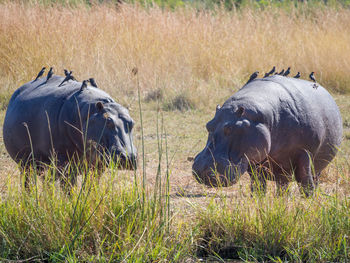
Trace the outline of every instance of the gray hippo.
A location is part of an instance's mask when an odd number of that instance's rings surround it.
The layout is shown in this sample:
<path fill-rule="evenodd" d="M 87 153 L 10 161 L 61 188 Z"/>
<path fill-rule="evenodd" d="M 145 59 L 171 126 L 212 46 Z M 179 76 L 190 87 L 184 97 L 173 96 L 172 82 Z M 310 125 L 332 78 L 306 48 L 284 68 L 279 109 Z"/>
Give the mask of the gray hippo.
<path fill-rule="evenodd" d="M 127 109 L 118 104 L 105 92 L 100 89 L 87 85 L 87 80 L 82 83 L 72 80 L 61 84 L 65 78 L 57 75 L 41 78 L 25 84 L 15 91 L 10 100 L 3 125 L 3 135 L 5 146 L 12 159 L 19 163 L 24 170 L 34 166 L 39 169 L 50 163 L 55 158 L 57 162 L 57 167 L 63 169 L 71 161 L 80 161 L 85 156 L 90 156 L 89 161 L 93 166 L 97 157 L 107 156 L 106 161 L 112 157 L 121 168 L 127 168 L 132 169 L 136 168 L 136 149 L 133 144 L 132 133 L 134 122 L 130 116 Z M 28 176 L 26 176 L 26 187 L 28 184 Z"/>
<path fill-rule="evenodd" d="M 252 80 L 226 101 L 220 109 L 218 105 L 214 118 L 205 125 L 209 133 L 206 147 L 195 157 L 192 169 L 195 177 L 199 182 L 211 186 L 229 186 L 236 183 L 241 174 L 247 171 L 251 175 L 252 191 L 258 186 L 265 192 L 267 178 L 276 181 L 279 190 L 286 189 L 293 175 L 306 194 L 311 194 L 321 172 L 335 156 L 342 139 L 342 120 L 338 107 L 329 93 L 321 86 L 305 80 L 275 75 L 270 77 Z"/>

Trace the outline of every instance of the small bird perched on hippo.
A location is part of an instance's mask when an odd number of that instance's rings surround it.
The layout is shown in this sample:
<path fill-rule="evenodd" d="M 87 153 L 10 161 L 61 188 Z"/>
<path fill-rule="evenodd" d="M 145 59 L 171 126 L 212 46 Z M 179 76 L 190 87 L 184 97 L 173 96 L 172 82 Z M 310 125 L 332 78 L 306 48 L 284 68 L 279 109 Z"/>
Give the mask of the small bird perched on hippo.
<path fill-rule="evenodd" d="M 115 102 L 106 92 L 88 85 L 88 80 L 83 83 L 70 79 L 70 81 L 59 87 L 65 77 L 52 75 L 48 78 L 39 78 L 34 82 L 28 82 L 15 91 L 10 100 L 3 125 L 3 137 L 6 149 L 10 155 L 21 167 L 26 174 L 25 185 L 28 186 L 29 179 L 28 170 L 34 167 L 39 171 L 45 168 L 45 164 L 50 164 L 52 160 L 56 158 L 56 166 L 64 178 L 67 165 L 72 161 L 76 163 L 87 160 L 90 167 L 98 166 L 102 163 L 107 165 L 113 160 L 119 168 L 135 169 L 137 152 L 132 140 L 132 131 L 134 123 L 127 109 Z M 76 179 L 72 177 L 70 184 L 74 185 Z M 66 77 L 72 75 L 68 71 Z"/>
<path fill-rule="evenodd" d="M 222 107 L 218 107 L 214 117 L 206 126 L 209 134 L 206 146 L 195 158 L 192 168 L 193 174 L 198 182 L 211 186 L 229 186 L 235 183 L 243 173 L 248 172 L 251 177 L 251 188 L 253 192 L 258 187 L 265 192 L 267 179 L 276 181 L 278 192 L 286 188 L 292 179 L 293 174 L 301 189 L 307 196 L 311 194 L 317 184 L 320 174 L 335 156 L 342 139 L 342 119 L 338 107 L 330 94 L 320 85 L 317 89 L 313 89 L 314 82 L 282 76 L 278 74 L 263 78 L 253 78 L 224 103 Z M 314 74 L 309 77 L 314 81 Z"/>

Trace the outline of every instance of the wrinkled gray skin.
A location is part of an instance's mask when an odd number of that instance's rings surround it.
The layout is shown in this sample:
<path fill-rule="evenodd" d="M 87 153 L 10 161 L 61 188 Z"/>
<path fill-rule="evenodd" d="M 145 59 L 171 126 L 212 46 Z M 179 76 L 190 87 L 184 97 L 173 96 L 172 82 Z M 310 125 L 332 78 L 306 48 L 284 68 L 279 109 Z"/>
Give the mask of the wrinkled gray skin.
<path fill-rule="evenodd" d="M 34 82 L 27 83 L 22 86 L 13 94 L 8 106 L 3 127 L 3 134 L 5 146 L 11 157 L 25 169 L 32 165 L 31 144 L 33 148 L 35 164 L 41 168 L 43 163 L 49 164 L 54 152 L 57 159 L 58 168 L 63 168 L 72 158 L 79 159 L 84 155 L 84 150 L 91 146 L 95 152 L 95 157 L 104 154 L 117 160 L 121 167 L 132 169 L 136 167 L 136 149 L 133 144 L 132 133 L 134 122 L 125 108 L 115 102 L 108 94 L 101 90 L 90 86 L 80 92 L 81 82 L 70 81 L 58 88 L 64 77 L 54 76 L 45 84 L 46 76 Z M 92 158 L 93 163 L 97 158 Z"/>
<path fill-rule="evenodd" d="M 214 118 L 206 124 L 209 134 L 206 146 L 195 158 L 193 166 L 193 173 L 198 181 L 209 186 L 228 186 L 236 183 L 240 175 L 247 171 L 251 175 L 252 191 L 258 186 L 264 191 L 266 187 L 266 179 L 275 180 L 279 190 L 286 189 L 294 173 L 296 181 L 300 184 L 307 195 L 312 193 L 318 178 L 321 172 L 335 156 L 342 139 L 342 120 L 338 107 L 329 93 L 322 87 L 318 85 L 317 89 L 313 88 L 314 83 L 308 81 L 275 75 L 270 77 L 254 80 L 244 86 L 224 103 L 222 107 L 218 107 Z"/>

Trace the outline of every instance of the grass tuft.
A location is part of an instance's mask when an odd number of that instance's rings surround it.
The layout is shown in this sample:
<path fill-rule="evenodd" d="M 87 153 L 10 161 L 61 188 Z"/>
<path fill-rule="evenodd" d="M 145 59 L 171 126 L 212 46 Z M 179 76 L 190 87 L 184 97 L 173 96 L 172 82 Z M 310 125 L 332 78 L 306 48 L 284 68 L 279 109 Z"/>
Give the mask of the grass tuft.
<path fill-rule="evenodd" d="M 161 89 L 155 89 L 157 90 L 152 90 L 148 92 L 145 98 L 145 100 L 146 102 L 159 101 L 163 100 L 164 96 L 164 91 Z"/>
<path fill-rule="evenodd" d="M 172 111 L 177 110 L 183 112 L 188 110 L 192 110 L 196 108 L 194 103 L 189 96 L 185 93 L 184 93 L 176 96 L 169 101 L 164 103 L 163 108 L 163 110 L 168 111 Z"/>
<path fill-rule="evenodd" d="M 197 215 L 199 219 L 198 226 L 200 233 L 197 245 L 197 256 L 220 260 L 237 259 L 247 261 L 300 262 L 346 262 L 350 256 L 350 245 L 349 241 L 350 227 L 350 217 L 349 213 L 350 205 L 347 193 L 350 180 L 350 165 L 344 165 L 336 168 L 340 174 L 333 194 L 326 193 L 323 188 L 319 188 L 311 198 L 305 198 L 296 191 L 279 196 L 270 193 L 247 196 L 245 192 L 241 191 L 238 198 L 212 198 L 208 206 L 199 209 Z"/>

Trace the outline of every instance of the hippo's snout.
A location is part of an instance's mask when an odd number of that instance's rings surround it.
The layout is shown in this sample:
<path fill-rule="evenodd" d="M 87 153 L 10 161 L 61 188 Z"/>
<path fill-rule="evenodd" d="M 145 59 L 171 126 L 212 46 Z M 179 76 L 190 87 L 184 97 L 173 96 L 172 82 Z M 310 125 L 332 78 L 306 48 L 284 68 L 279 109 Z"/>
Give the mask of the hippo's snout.
<path fill-rule="evenodd" d="M 137 154 L 132 153 L 130 154 L 124 153 L 126 152 L 120 152 L 116 151 L 112 153 L 113 159 L 113 161 L 117 164 L 118 168 L 126 169 L 131 170 L 136 170 L 137 168 Z"/>
<path fill-rule="evenodd" d="M 209 187 L 216 187 L 220 186 L 227 187 L 232 185 L 236 183 L 241 174 L 245 172 L 246 168 L 241 158 L 236 164 L 231 163 L 227 158 L 218 158 L 218 160 L 213 160 L 212 154 L 210 156 L 203 151 L 196 156 L 192 168 L 192 173 L 195 178 L 199 183 L 207 185 Z"/>
<path fill-rule="evenodd" d="M 224 176 L 220 174 L 214 172 L 210 172 L 210 171 L 205 173 L 199 174 L 194 170 L 192 170 L 192 173 L 196 180 L 196 181 L 209 187 L 216 187 L 220 186 L 225 187 L 232 185 L 234 183 L 228 181 L 227 177 Z"/>
<path fill-rule="evenodd" d="M 235 167 L 229 166 L 225 167 L 223 172 L 218 171 L 218 170 L 211 167 L 208 167 L 204 170 L 200 171 L 196 169 L 195 164 L 192 169 L 192 173 L 195 178 L 199 183 L 204 184 L 209 187 L 219 187 L 217 186 L 227 187 L 232 185 L 236 183 L 238 178 L 240 174 L 239 167 Z"/>
<path fill-rule="evenodd" d="M 208 154 L 207 148 L 205 149 L 197 155 L 194 160 L 192 167 L 192 173 L 194 177 L 199 183 L 207 185 L 209 187 L 216 187 L 221 186 L 225 187 L 230 186 L 236 183 L 242 174 L 246 172 L 248 168 L 248 163 L 246 159 L 241 157 L 234 162 L 230 161 L 231 158 L 226 157 L 221 155 L 214 159 L 214 154 Z"/>

